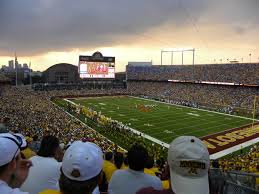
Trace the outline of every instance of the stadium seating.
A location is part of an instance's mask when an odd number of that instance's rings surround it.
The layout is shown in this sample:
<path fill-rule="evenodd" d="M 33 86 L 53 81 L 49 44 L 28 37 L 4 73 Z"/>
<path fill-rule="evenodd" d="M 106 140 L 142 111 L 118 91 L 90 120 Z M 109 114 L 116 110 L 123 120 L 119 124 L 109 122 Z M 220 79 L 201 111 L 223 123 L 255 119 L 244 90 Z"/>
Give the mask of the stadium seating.
<path fill-rule="evenodd" d="M 227 64 L 193 65 L 195 66 L 187 65 L 183 66 L 179 65 L 175 65 L 171 66 L 167 65 L 161 66 L 130 66 L 132 65 L 127 66 L 127 80 L 140 80 L 163 81 L 172 80 L 195 81 L 199 81 L 222 82 L 248 84 L 259 84 L 259 63 L 250 63 L 248 64 Z"/>

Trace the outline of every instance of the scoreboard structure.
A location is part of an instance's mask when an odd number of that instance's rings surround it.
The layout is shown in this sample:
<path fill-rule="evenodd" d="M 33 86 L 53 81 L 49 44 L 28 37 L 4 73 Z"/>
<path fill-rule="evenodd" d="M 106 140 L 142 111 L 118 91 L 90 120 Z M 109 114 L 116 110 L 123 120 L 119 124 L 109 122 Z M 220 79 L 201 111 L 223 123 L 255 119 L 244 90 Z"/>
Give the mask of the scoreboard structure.
<path fill-rule="evenodd" d="M 96 52 L 91 56 L 79 56 L 79 64 L 78 66 L 80 78 L 105 78 L 114 79 L 115 77 L 115 57 L 109 57 L 103 56 L 100 52 Z"/>

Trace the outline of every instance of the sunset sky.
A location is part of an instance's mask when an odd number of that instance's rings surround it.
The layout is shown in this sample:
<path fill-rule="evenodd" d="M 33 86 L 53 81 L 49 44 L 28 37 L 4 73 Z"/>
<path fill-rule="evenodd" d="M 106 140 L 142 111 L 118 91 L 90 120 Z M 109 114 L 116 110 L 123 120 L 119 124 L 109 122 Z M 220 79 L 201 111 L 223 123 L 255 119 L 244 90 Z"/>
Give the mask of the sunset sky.
<path fill-rule="evenodd" d="M 64 62 L 78 65 L 78 55 L 91 55 L 96 51 L 101 51 L 104 56 L 116 56 L 116 71 L 123 71 L 128 61 L 153 61 L 153 64 L 160 64 L 160 50 L 164 48 L 180 48 L 191 47 L 196 48 L 195 63 L 213 63 L 215 58 L 218 63 L 222 57 L 224 63 L 229 59 L 236 59 L 240 61 L 249 62 L 249 53 L 252 53 L 252 61 L 259 62 L 259 0 L 91 0 L 0 0 L 0 65 L 6 65 L 10 59 L 14 59 L 14 52 L 16 51 L 20 63 L 32 63 L 33 70 L 44 70 L 57 63 Z M 185 58 L 186 65 L 191 63 L 191 53 L 186 53 Z M 181 64 L 181 54 L 176 54 L 175 59 L 176 64 Z M 167 54 L 163 63 L 170 64 L 170 55 Z"/>

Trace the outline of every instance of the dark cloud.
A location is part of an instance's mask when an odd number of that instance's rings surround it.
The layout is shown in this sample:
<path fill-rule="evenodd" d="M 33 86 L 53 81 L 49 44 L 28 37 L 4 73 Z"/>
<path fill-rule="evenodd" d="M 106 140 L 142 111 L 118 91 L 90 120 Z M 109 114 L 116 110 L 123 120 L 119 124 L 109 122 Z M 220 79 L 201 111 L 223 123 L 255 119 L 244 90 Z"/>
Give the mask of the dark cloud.
<path fill-rule="evenodd" d="M 191 3 L 187 0 L 106 0 L 93 0 L 91 1 L 83 0 L 6 0 L 0 0 L 0 24 L 1 28 L 0 33 L 0 50 L 3 52 L 9 52 L 15 49 L 24 54 L 30 54 L 49 51 L 55 51 L 74 48 L 91 48 L 101 46 L 110 46 L 114 44 L 123 43 L 124 40 L 130 37 L 140 36 L 144 32 L 167 22 L 172 22 L 179 26 L 184 25 L 185 10 L 182 7 L 192 10 L 192 13 L 198 18 L 204 7 L 206 0 L 196 0 Z"/>
<path fill-rule="evenodd" d="M 125 44 L 127 40 L 141 36 L 144 32 L 157 28 L 166 23 L 170 23 L 179 28 L 183 28 L 187 26 L 203 17 L 207 17 L 211 23 L 216 22 L 228 23 L 232 27 L 233 31 L 241 35 L 245 33 L 252 26 L 258 23 L 258 11 L 259 0 L 220 0 L 216 1 L 210 0 L 90 0 L 0 0 L 0 52 L 9 53 L 16 49 L 20 54 L 27 55 L 37 54 L 48 51 L 60 51 L 69 50 L 73 48 L 90 48 L 106 46 L 110 46 L 118 44 Z"/>
<path fill-rule="evenodd" d="M 210 5 L 209 9 L 207 10 L 211 13 L 209 14 L 208 12 L 208 17 L 210 17 L 212 21 L 216 21 L 217 23 L 221 22 L 220 23 L 228 25 L 233 31 L 239 35 L 243 35 L 247 32 L 254 30 L 258 30 L 257 28 L 259 24 L 259 11 L 258 13 L 259 7 L 259 1 L 257 0 L 226 0 L 228 1 L 221 0 L 217 0 L 219 1 L 214 1 Z"/>

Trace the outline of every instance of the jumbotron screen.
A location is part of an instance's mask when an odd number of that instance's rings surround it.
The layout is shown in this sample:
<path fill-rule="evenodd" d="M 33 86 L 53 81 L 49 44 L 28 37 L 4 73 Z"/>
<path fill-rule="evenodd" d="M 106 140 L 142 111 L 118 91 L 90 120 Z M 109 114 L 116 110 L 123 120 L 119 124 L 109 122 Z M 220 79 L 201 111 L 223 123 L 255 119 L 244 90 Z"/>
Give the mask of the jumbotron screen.
<path fill-rule="evenodd" d="M 115 78 L 115 57 L 103 57 L 101 53 L 97 52 L 92 55 L 94 56 L 79 56 L 79 70 L 80 78 Z"/>

